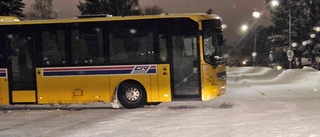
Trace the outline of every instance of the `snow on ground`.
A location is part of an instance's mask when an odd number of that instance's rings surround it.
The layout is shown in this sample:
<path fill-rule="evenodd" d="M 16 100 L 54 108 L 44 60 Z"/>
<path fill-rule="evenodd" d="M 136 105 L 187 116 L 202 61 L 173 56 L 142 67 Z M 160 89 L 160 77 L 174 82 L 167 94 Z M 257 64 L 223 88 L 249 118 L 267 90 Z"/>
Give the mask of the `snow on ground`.
<path fill-rule="evenodd" d="M 240 119 L 244 118 L 246 120 L 240 120 L 238 121 L 248 128 L 239 128 L 246 131 L 251 130 L 245 133 L 234 135 L 235 136 L 270 136 L 289 137 L 320 137 L 320 83 L 320 72 L 311 68 L 306 67 L 302 69 L 278 70 L 267 68 L 261 68 L 245 67 L 241 68 L 228 68 L 227 75 L 228 75 L 227 94 L 217 100 L 228 100 L 238 106 L 233 108 L 238 110 L 237 115 Z M 239 107 L 248 107 L 240 109 Z"/>
<path fill-rule="evenodd" d="M 27 109 L 16 108 L 9 112 L 7 107 L 5 113 L 0 113 L 0 136 L 30 136 L 90 137 L 102 136 L 111 137 L 115 136 L 128 137 L 192 137 L 196 136 L 201 137 L 320 137 L 320 72 L 310 68 L 286 70 L 274 70 L 269 68 L 259 67 L 235 67 L 231 68 L 227 68 L 227 90 L 226 94 L 219 97 L 214 100 L 206 102 L 200 102 L 188 101 L 164 103 L 160 105 L 130 110 L 124 109 L 111 109 L 111 105 L 106 109 L 100 106 L 94 105 L 90 107 L 76 106 L 71 106 L 70 110 L 60 109 L 54 110 L 44 107 L 38 110 L 38 106 L 32 107 L 27 107 Z"/>
<path fill-rule="evenodd" d="M 275 69 L 260 67 L 244 67 L 240 68 L 228 68 L 227 74 L 228 76 L 227 87 L 231 88 L 238 87 L 248 88 L 249 87 L 254 89 L 258 92 L 266 92 L 267 95 L 272 93 L 279 94 L 285 93 L 287 97 L 294 96 L 297 94 L 305 95 L 305 96 L 312 95 L 310 96 L 319 95 L 320 91 L 320 72 L 314 69 L 309 67 L 305 67 L 301 69 L 275 70 Z M 292 94 L 286 92 L 295 92 L 296 94 Z M 311 94 L 308 94 L 308 92 L 315 92 Z"/>

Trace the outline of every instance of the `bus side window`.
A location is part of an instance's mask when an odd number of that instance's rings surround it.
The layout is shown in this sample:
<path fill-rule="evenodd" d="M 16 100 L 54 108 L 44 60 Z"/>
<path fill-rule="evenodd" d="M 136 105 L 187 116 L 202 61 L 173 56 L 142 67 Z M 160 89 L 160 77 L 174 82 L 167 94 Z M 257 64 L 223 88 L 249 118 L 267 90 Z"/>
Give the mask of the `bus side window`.
<path fill-rule="evenodd" d="M 152 32 L 148 32 L 147 35 L 144 36 L 144 35 L 138 38 L 140 42 L 140 44 L 139 51 L 138 51 L 140 55 L 140 62 L 145 63 L 150 63 L 154 62 L 154 51 L 153 47 L 154 41 L 153 34 Z"/>
<path fill-rule="evenodd" d="M 196 38 L 192 37 L 186 37 L 182 40 L 185 40 L 183 41 L 184 43 L 184 49 L 186 56 L 197 56 L 196 47 L 197 47 Z"/>
<path fill-rule="evenodd" d="M 110 62 L 113 63 L 127 63 L 131 64 L 136 63 L 154 63 L 153 35 L 154 34 L 149 31 L 145 32 L 141 32 L 144 34 L 139 34 L 139 33 L 136 35 L 132 34 L 120 33 L 116 31 L 111 34 L 110 35 Z"/>
<path fill-rule="evenodd" d="M 101 28 L 93 28 L 89 29 L 78 29 L 72 30 L 71 34 L 72 40 L 71 39 L 72 45 L 72 63 L 75 65 L 100 65 L 105 64 L 105 57 L 103 47 L 103 39 L 102 32 Z"/>
<path fill-rule="evenodd" d="M 0 41 L 0 68 L 5 67 L 6 67 L 6 60 L 5 56 L 6 50 L 5 39 L 4 41 L 5 36 L 0 34 L 0 38 L 1 36 Z"/>
<path fill-rule="evenodd" d="M 41 38 L 42 42 L 42 65 L 45 66 L 59 66 L 65 64 L 65 50 L 64 46 L 65 42 L 65 35 L 63 31 L 59 31 L 43 31 L 41 35 L 42 39 Z"/>
<path fill-rule="evenodd" d="M 159 53 L 160 51 L 159 56 L 160 62 L 166 62 L 168 57 L 167 44 L 166 45 L 167 41 L 167 36 L 162 34 L 163 35 L 159 35 Z"/>
<path fill-rule="evenodd" d="M 127 39 L 123 42 L 125 43 L 124 46 L 126 57 L 127 58 L 126 61 L 128 61 L 130 63 L 135 63 L 140 62 L 141 58 L 142 60 L 141 56 L 143 56 L 143 54 L 139 52 L 140 47 L 140 43 L 139 40 L 135 39 L 130 38 L 132 39 Z"/>
<path fill-rule="evenodd" d="M 124 43 L 122 39 L 120 38 L 114 37 L 114 35 L 110 34 L 110 54 L 109 52 L 110 56 L 110 63 L 119 63 L 126 60 L 127 59 L 126 54 L 124 48 Z"/>

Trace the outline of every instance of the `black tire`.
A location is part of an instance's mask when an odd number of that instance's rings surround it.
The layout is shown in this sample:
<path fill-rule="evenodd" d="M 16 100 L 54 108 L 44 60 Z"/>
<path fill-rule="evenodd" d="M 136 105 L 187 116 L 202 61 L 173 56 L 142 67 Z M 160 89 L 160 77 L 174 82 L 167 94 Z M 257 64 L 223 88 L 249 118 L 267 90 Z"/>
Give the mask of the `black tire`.
<path fill-rule="evenodd" d="M 144 89 L 141 85 L 136 82 L 125 82 L 121 84 L 118 90 L 118 94 L 117 95 L 121 105 L 125 108 L 130 109 L 132 109 L 142 107 L 146 104 L 146 93 Z"/>

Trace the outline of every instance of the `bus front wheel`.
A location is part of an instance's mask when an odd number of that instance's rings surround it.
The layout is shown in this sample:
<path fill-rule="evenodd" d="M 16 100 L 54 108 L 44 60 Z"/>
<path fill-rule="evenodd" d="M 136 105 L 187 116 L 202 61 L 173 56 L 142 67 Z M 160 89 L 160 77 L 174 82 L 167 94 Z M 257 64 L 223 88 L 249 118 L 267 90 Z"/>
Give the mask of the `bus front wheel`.
<path fill-rule="evenodd" d="M 126 108 L 130 109 L 142 107 L 146 104 L 146 93 L 144 89 L 141 85 L 136 82 L 125 82 L 121 84 L 118 91 L 118 100 L 119 100 L 121 105 Z"/>

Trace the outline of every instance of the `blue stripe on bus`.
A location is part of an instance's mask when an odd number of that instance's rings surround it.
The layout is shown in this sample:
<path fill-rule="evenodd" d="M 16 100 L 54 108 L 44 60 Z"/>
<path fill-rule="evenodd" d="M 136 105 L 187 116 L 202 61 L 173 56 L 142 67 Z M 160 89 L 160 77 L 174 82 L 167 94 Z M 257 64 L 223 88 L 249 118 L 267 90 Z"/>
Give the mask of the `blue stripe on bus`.
<path fill-rule="evenodd" d="M 132 70 L 97 70 L 95 71 L 67 71 L 51 72 L 44 72 L 44 76 L 63 76 L 80 75 L 99 75 L 116 74 L 130 74 Z"/>
<path fill-rule="evenodd" d="M 0 73 L 0 77 L 6 77 L 6 73 Z"/>
<path fill-rule="evenodd" d="M 137 71 L 134 66 L 121 66 L 117 67 L 113 67 L 107 68 L 109 67 L 103 68 L 96 68 L 98 67 L 92 68 L 84 68 L 86 67 L 80 68 L 49 68 L 43 69 L 43 76 L 78 76 L 85 75 L 83 76 L 94 75 L 111 75 L 130 74 L 155 74 L 157 73 L 157 69 L 156 66 L 151 66 L 149 70 L 141 73 L 134 73 Z"/>
<path fill-rule="evenodd" d="M 147 73 L 149 74 L 152 73 L 156 73 L 156 69 L 149 69 Z"/>

